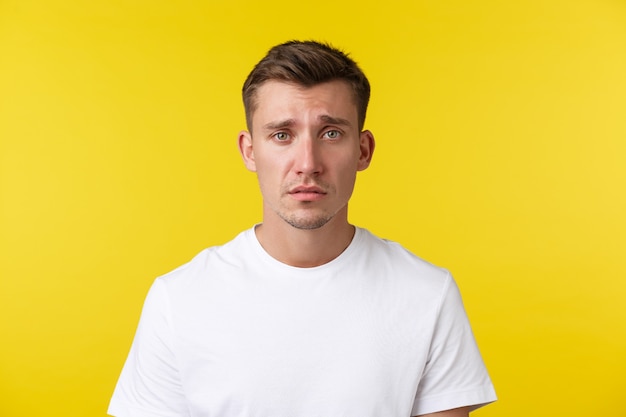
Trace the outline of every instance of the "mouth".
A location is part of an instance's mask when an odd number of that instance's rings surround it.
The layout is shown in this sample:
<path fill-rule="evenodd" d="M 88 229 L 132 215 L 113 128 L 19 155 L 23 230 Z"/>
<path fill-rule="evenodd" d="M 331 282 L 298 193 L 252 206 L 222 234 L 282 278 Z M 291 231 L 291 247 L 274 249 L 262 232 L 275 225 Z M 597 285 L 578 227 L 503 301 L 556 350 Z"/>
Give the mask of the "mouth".
<path fill-rule="evenodd" d="M 327 194 L 322 188 L 315 186 L 299 186 L 289 190 L 288 194 L 293 198 L 299 201 L 317 201 L 323 198 Z"/>
<path fill-rule="evenodd" d="M 325 191 L 321 188 L 317 186 L 297 186 L 299 187 L 295 187 L 289 191 L 290 194 L 303 193 L 310 193 L 325 194 Z"/>

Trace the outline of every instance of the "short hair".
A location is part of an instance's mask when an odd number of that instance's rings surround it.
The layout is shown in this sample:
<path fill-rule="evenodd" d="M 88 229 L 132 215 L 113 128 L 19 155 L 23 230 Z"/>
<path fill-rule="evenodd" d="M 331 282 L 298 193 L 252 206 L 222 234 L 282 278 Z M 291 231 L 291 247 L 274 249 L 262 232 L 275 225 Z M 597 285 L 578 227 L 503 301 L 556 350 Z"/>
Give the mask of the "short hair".
<path fill-rule="evenodd" d="M 352 89 L 358 116 L 359 130 L 363 130 L 370 94 L 370 85 L 368 79 L 356 63 L 344 52 L 328 44 L 315 41 L 297 41 L 293 40 L 272 47 L 267 54 L 254 68 L 248 76 L 243 86 L 242 92 L 248 130 L 252 128 L 252 116 L 257 107 L 256 94 L 259 87 L 268 81 L 278 81 L 292 83 L 307 87 L 311 87 L 326 82 L 336 80 L 346 81 Z"/>

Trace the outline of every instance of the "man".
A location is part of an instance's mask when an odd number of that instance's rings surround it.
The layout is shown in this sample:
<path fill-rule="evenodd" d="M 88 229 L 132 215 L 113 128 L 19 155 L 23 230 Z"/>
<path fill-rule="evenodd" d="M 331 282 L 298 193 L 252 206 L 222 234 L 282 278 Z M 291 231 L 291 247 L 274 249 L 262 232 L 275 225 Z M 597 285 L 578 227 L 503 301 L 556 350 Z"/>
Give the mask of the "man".
<path fill-rule="evenodd" d="M 471 410 L 495 400 L 495 394 L 472 335 L 457 288 L 448 272 L 422 261 L 397 244 L 380 239 L 348 223 L 347 208 L 358 171 L 368 168 L 374 151 L 373 133 L 363 129 L 370 89 L 365 75 L 349 57 L 328 45 L 312 42 L 289 42 L 272 48 L 251 73 L 242 88 L 248 129 L 239 134 L 238 145 L 246 167 L 257 174 L 263 201 L 263 221 L 223 246 L 206 249 L 187 264 L 156 280 L 148 294 L 133 345 L 110 404 L 109 413 L 119 417 L 404 417 L 424 415 L 447 417 L 467 416 Z"/>

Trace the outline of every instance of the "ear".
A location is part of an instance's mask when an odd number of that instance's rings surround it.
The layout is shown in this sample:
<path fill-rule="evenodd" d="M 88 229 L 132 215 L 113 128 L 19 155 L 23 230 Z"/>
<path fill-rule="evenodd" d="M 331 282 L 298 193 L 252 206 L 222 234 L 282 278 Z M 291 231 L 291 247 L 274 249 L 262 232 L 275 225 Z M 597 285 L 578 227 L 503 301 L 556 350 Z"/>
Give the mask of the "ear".
<path fill-rule="evenodd" d="M 239 150 L 243 160 L 246 167 L 249 171 L 256 172 L 256 165 L 254 157 L 254 153 L 251 134 L 247 131 L 240 131 L 238 138 L 238 144 Z"/>
<path fill-rule="evenodd" d="M 360 133 L 360 155 L 359 160 L 357 166 L 357 170 L 360 171 L 365 170 L 370 164 L 373 154 L 375 146 L 375 142 L 373 134 L 368 130 L 366 130 Z"/>

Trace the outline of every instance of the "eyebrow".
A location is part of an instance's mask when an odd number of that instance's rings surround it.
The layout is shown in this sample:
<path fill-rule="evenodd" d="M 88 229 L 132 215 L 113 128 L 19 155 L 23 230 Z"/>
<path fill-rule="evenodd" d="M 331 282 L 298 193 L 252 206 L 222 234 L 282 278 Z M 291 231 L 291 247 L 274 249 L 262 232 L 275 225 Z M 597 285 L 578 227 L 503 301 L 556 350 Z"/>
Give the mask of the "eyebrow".
<path fill-rule="evenodd" d="M 334 117 L 327 115 L 323 115 L 318 118 L 323 122 L 336 125 L 349 126 L 352 124 L 346 119 Z"/>
<path fill-rule="evenodd" d="M 284 119 L 286 120 L 281 120 L 267 123 L 263 126 L 264 128 L 269 130 L 280 129 L 287 127 L 293 126 L 295 124 L 295 120 L 293 119 Z"/>
<path fill-rule="evenodd" d="M 296 123 L 294 119 L 286 119 L 282 120 L 270 122 L 264 125 L 263 128 L 270 130 L 286 128 L 292 126 Z M 345 126 L 351 126 L 351 123 L 346 119 L 331 116 L 327 115 L 321 115 L 318 119 L 325 123 L 336 125 Z"/>

